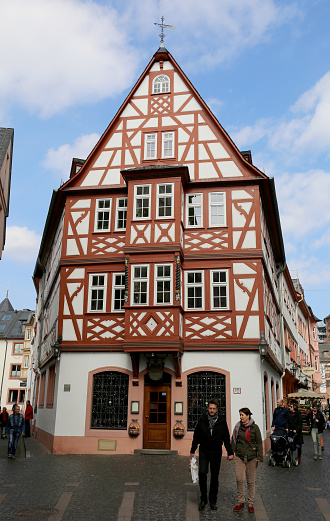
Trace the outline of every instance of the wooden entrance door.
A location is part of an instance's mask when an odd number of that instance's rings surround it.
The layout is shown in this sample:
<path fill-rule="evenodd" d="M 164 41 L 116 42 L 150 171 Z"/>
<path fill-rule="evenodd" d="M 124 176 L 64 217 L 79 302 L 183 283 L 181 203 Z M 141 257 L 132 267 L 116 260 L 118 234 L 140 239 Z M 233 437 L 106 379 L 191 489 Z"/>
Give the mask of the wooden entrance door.
<path fill-rule="evenodd" d="M 144 448 L 149 449 L 170 449 L 170 427 L 171 417 L 170 413 L 171 395 L 171 388 L 167 385 L 151 386 L 145 385 L 144 428 Z"/>

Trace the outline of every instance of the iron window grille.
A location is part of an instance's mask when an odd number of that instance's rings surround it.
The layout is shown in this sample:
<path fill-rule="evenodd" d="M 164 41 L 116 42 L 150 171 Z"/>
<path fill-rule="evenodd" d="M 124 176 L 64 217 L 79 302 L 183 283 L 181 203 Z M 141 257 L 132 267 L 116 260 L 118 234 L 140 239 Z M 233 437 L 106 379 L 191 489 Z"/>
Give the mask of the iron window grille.
<path fill-rule="evenodd" d="M 188 375 L 187 381 L 188 385 L 188 399 L 187 420 L 188 430 L 194 430 L 201 416 L 207 409 L 208 402 L 211 398 L 219 400 L 219 414 L 225 416 L 226 414 L 226 379 L 225 375 L 216 372 L 206 371 L 202 371 Z"/>
<path fill-rule="evenodd" d="M 114 371 L 96 373 L 93 377 L 93 398 L 91 420 L 91 429 L 104 429 L 123 430 L 127 429 L 128 399 L 128 390 L 129 378 L 126 374 Z"/>

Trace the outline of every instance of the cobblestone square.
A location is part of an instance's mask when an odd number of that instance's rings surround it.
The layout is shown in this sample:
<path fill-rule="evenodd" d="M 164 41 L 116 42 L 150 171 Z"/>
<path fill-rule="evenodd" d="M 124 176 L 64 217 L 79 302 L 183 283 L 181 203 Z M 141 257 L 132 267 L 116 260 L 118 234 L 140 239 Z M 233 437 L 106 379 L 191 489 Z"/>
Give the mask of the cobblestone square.
<path fill-rule="evenodd" d="M 330 430 L 324 433 L 324 449 L 322 461 L 314 461 L 311 436 L 305 436 L 301 466 L 291 468 L 269 467 L 267 455 L 264 462 L 257 470 L 255 514 L 249 514 L 246 507 L 239 513 L 232 512 L 236 501 L 236 487 L 234 465 L 224 459 L 221 466 L 218 511 L 211 511 L 207 505 L 204 512 L 198 512 L 197 505 L 199 493 L 198 485 L 191 484 L 189 472 L 189 458 L 176 456 L 132 455 L 51 455 L 34 439 L 26 440 L 27 457 L 23 458 L 23 451 L 14 461 L 6 458 L 7 440 L 0 440 L 0 517 L 1 521 L 29 521 L 33 520 L 60 521 L 199 521 L 237 520 L 278 521 L 330 521 L 330 493 L 329 464 Z"/>

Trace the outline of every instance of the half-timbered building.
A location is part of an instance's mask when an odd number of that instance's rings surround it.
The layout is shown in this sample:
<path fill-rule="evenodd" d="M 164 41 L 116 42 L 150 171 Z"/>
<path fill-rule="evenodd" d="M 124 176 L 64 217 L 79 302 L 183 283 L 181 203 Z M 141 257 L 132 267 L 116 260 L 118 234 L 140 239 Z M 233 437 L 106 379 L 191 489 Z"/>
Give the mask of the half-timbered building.
<path fill-rule="evenodd" d="M 188 455 L 195 424 L 210 397 L 217 397 L 230 428 L 237 422 L 239 407 L 249 406 L 266 440 L 276 399 L 282 392 L 281 376 L 283 371 L 278 274 L 284 267 L 285 258 L 274 182 L 253 165 L 250 151 L 240 152 L 169 52 L 160 47 L 86 160 L 73 159 L 70 179 L 53 194 L 34 275 L 38 295 L 36 338 L 36 435 L 55 452 L 78 453 L 116 452 L 131 453 L 136 449 L 173 449 Z"/>

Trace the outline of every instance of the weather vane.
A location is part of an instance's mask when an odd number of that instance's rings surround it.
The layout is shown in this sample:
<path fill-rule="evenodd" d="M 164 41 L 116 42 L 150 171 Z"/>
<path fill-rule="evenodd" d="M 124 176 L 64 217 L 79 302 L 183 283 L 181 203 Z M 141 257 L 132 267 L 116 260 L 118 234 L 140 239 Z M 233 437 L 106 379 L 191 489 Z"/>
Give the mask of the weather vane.
<path fill-rule="evenodd" d="M 164 24 L 164 16 L 161 17 L 162 22 L 161 24 L 157 23 L 154 23 L 154 25 L 159 25 L 157 26 L 161 27 L 161 32 L 159 36 L 160 36 L 160 46 L 163 47 L 164 47 L 164 40 L 165 36 L 164 32 L 164 28 L 168 28 L 174 30 L 175 30 L 175 27 L 171 25 L 168 25 Z"/>

